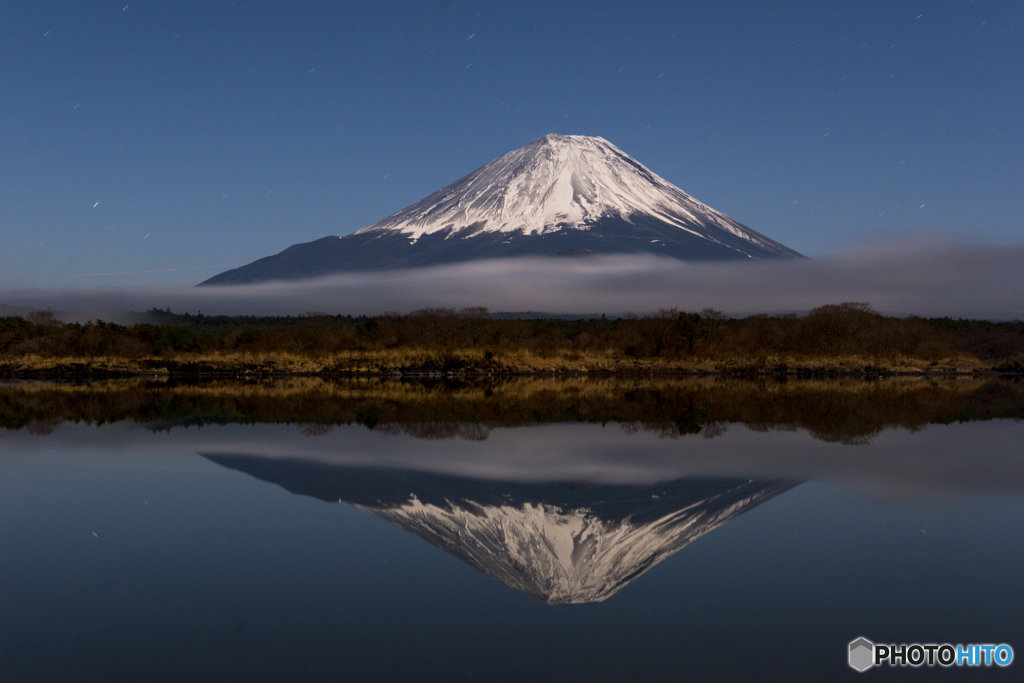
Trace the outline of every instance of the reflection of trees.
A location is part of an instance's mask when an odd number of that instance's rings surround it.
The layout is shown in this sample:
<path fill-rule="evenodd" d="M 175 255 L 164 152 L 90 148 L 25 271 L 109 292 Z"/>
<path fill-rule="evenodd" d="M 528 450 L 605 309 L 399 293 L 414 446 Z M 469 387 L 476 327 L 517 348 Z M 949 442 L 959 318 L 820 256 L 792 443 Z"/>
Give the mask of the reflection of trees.
<path fill-rule="evenodd" d="M 709 421 L 704 426 L 701 432 L 701 436 L 706 439 L 712 439 L 724 435 L 728 430 L 728 426 L 722 422 Z"/>
<path fill-rule="evenodd" d="M 334 425 L 330 424 L 313 423 L 303 425 L 301 432 L 304 436 L 314 437 L 323 436 L 329 433 L 334 429 Z"/>
<path fill-rule="evenodd" d="M 57 427 L 65 421 L 62 418 L 48 418 L 31 422 L 27 427 L 28 433 L 32 435 L 43 436 L 53 433 Z"/>
<path fill-rule="evenodd" d="M 322 436 L 341 424 L 360 424 L 371 430 L 412 435 L 418 438 L 485 440 L 493 428 L 562 422 L 616 423 L 627 432 L 646 431 L 667 438 L 714 438 L 725 433 L 729 425 L 739 423 L 760 431 L 805 429 L 817 439 L 844 444 L 865 443 L 882 430 L 897 427 L 915 430 L 931 423 L 1001 418 L 1024 418 L 1024 384 L 1010 380 L 897 378 L 881 380 L 844 379 L 775 381 L 692 377 L 642 380 L 521 378 L 491 383 L 436 381 L 420 383 L 378 380 L 323 381 L 312 377 L 263 382 L 224 382 L 177 384 L 136 380 L 89 385 L 17 384 L 0 386 L 0 427 L 11 429 L 30 427 L 34 434 L 53 430 L 63 420 L 99 424 L 124 421 L 144 422 L 156 428 L 193 425 L 261 422 L 299 424 L 304 435 Z"/>
<path fill-rule="evenodd" d="M 489 426 L 481 423 L 471 422 L 449 422 L 436 421 L 420 423 L 390 423 L 379 430 L 386 434 L 406 434 L 418 438 L 432 440 L 439 440 L 460 439 L 472 441 L 486 441 L 491 431 Z"/>

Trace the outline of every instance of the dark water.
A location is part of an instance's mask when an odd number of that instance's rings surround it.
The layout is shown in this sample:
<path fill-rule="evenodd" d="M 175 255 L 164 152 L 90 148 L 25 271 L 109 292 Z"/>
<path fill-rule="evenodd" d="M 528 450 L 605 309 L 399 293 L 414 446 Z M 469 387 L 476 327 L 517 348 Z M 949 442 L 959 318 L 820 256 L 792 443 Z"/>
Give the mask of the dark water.
<path fill-rule="evenodd" d="M 287 419 L 238 408 L 248 419 L 211 418 L 208 404 L 138 418 L 138 397 L 74 393 L 74 400 L 113 406 L 102 418 L 79 407 L 79 422 L 53 395 L 12 388 L 3 399 L 10 428 L 0 432 L 0 679 L 14 681 L 543 680 L 832 680 L 858 677 L 1016 680 L 1024 660 L 1003 669 L 873 669 L 860 675 L 847 666 L 847 643 L 861 635 L 876 642 L 1001 643 L 1024 648 L 1024 548 L 1024 427 L 1005 391 L 973 386 L 951 392 L 956 408 L 999 405 L 996 419 L 948 420 L 944 403 L 909 427 L 876 426 L 866 411 L 878 411 L 878 395 L 862 404 L 833 392 L 834 423 L 714 421 L 716 404 L 699 400 L 674 404 L 670 422 L 588 420 L 586 401 L 574 403 L 579 419 L 458 422 L 425 430 L 422 411 L 405 421 L 387 418 L 385 395 L 370 425 Z M 316 411 L 324 404 L 277 388 L 277 394 Z M 654 407 L 631 386 L 620 399 Z M 443 405 L 452 390 L 424 397 L 425 405 Z M 523 410 L 509 392 L 500 410 Z M 891 400 L 911 401 L 904 386 Z"/>

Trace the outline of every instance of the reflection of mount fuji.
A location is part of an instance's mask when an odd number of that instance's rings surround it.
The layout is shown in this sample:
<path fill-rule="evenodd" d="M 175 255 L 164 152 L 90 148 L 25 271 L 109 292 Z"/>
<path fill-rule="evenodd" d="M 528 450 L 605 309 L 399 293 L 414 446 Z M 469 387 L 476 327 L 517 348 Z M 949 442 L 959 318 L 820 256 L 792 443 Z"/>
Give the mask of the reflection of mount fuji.
<path fill-rule="evenodd" d="M 333 502 L 342 500 L 412 533 L 508 585 L 552 604 L 603 601 L 662 560 L 706 533 L 797 484 L 789 481 L 718 478 L 691 478 L 655 485 L 578 485 L 495 482 L 404 471 L 341 467 L 312 462 L 241 455 L 206 455 L 211 461 L 279 485 L 291 492 Z"/>

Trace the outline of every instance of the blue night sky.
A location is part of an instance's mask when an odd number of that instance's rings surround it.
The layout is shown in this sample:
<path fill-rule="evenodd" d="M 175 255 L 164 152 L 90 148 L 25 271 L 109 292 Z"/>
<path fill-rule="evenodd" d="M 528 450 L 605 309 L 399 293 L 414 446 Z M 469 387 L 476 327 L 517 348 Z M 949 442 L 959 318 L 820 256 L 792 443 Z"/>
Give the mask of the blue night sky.
<path fill-rule="evenodd" d="M 434 0 L 415 2 L 280 2 L 245 0 L 75 2 L 4 0 L 0 7 L 0 288 L 193 284 L 217 273 L 217 269 L 77 277 L 83 274 L 241 264 L 326 235 L 344 235 L 394 212 L 512 149 L 551 132 L 602 136 L 696 198 L 808 256 L 832 255 L 887 236 L 933 234 L 987 244 L 1018 244 L 1024 225 L 1024 2 L 1017 0 L 830 1 L 826 0 L 637 3 Z"/>

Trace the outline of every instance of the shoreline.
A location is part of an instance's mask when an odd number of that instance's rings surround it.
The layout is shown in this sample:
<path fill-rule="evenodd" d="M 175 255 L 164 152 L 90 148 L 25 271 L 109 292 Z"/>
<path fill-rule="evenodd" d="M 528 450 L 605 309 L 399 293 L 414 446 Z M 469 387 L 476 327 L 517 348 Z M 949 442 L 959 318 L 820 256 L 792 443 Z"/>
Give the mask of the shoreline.
<path fill-rule="evenodd" d="M 497 355 L 462 351 L 441 354 L 414 351 L 399 353 L 391 351 L 336 354 L 313 357 L 294 354 L 211 354 L 129 359 L 110 356 L 49 358 L 36 356 L 0 359 L 0 379 L 28 379 L 189 378 L 238 379 L 309 377 L 421 379 L 511 377 L 644 377 L 705 376 L 852 377 L 920 376 L 925 377 L 1020 375 L 1021 368 L 994 366 L 967 355 L 931 360 L 904 357 L 876 358 L 853 355 L 829 357 L 776 356 L 742 357 L 631 357 L 613 353 L 597 354 L 572 353 L 543 355 L 520 353 Z"/>
<path fill-rule="evenodd" d="M 940 377 L 823 377 L 794 379 L 779 377 L 495 377 L 478 379 L 304 378 L 146 378 L 51 382 L 26 380 L 0 381 L 0 434 L 25 429 L 29 435 L 48 434 L 66 423 L 72 428 L 128 423 L 159 431 L 213 425 L 290 424 L 304 436 L 322 436 L 338 426 L 357 425 L 385 434 L 403 433 L 417 438 L 482 440 L 495 429 L 568 422 L 618 425 L 627 432 L 642 430 L 667 438 L 694 436 L 716 439 L 736 423 L 757 431 L 804 429 L 815 439 L 858 445 L 885 429 L 900 428 L 915 430 L 931 424 L 1000 419 L 1024 420 L 1024 383 L 1016 379 L 978 376 Z"/>

